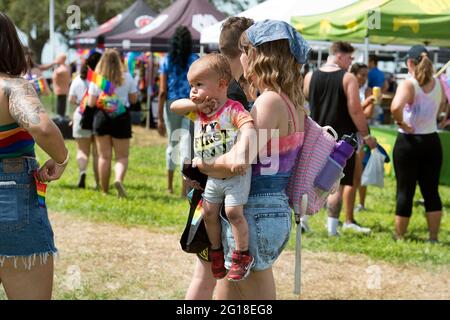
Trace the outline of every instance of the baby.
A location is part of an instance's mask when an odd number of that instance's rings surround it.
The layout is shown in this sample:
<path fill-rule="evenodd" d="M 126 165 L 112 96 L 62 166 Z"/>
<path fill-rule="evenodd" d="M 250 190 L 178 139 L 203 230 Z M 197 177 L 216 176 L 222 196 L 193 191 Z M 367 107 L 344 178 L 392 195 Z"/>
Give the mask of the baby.
<path fill-rule="evenodd" d="M 225 57 L 219 54 L 208 54 L 195 61 L 191 66 L 188 72 L 187 77 L 191 87 L 190 99 L 181 99 L 172 103 L 170 110 L 178 114 L 186 116 L 193 121 L 195 126 L 194 143 L 194 166 L 197 161 L 207 161 L 213 159 L 230 151 L 236 141 L 239 130 L 248 129 L 253 129 L 253 119 L 240 103 L 227 98 L 227 89 L 232 77 L 230 66 Z M 227 276 L 227 280 L 238 281 L 247 278 L 255 259 L 249 255 L 248 246 L 248 226 L 243 211 L 243 206 L 247 201 L 250 188 L 251 174 L 251 169 L 236 163 L 236 171 L 242 174 L 228 178 L 219 178 L 209 177 L 203 194 L 203 218 L 211 246 L 209 252 L 212 265 L 212 271 L 215 278 L 219 279 Z M 232 265 L 227 275 L 224 263 L 224 254 L 221 242 L 221 225 L 218 217 L 223 203 L 225 204 L 225 213 L 231 225 L 236 247 L 232 255 Z"/>

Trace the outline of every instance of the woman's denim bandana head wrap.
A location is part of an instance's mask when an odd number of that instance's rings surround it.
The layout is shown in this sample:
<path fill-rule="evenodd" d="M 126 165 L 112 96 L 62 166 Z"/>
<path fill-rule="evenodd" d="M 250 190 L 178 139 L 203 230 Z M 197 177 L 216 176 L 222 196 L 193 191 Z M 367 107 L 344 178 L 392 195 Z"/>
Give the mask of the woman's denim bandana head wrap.
<path fill-rule="evenodd" d="M 304 64 L 308 61 L 308 57 L 311 50 L 308 44 L 299 33 L 292 26 L 285 22 L 274 20 L 264 20 L 256 23 L 246 30 L 247 36 L 252 45 L 256 47 L 264 43 L 283 39 L 287 39 L 289 42 L 290 50 L 292 54 L 296 59 L 299 64 Z"/>

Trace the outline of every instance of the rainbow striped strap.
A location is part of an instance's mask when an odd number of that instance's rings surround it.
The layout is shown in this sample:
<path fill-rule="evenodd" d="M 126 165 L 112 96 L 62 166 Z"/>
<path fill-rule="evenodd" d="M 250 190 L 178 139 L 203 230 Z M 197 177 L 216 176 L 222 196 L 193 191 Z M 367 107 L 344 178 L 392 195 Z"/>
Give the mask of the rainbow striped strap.
<path fill-rule="evenodd" d="M 87 89 L 80 103 L 80 113 L 83 114 L 87 106 L 88 94 L 88 92 Z"/>
<path fill-rule="evenodd" d="M 94 83 L 104 92 L 108 95 L 112 95 L 113 94 L 115 89 L 112 83 L 106 79 L 106 78 L 92 70 L 93 69 L 88 69 L 88 73 L 87 78 L 88 81 Z"/>
<path fill-rule="evenodd" d="M 47 208 L 46 207 L 45 201 L 47 184 L 45 183 L 40 182 L 37 176 L 37 171 L 34 171 L 34 177 L 35 179 L 37 192 L 38 200 L 39 207 L 43 208 Z"/>

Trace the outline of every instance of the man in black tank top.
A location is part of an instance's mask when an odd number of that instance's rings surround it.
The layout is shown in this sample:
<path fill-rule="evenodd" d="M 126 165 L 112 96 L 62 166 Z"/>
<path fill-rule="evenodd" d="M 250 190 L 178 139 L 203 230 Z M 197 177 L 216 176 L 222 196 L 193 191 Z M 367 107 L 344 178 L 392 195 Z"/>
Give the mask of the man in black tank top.
<path fill-rule="evenodd" d="M 304 83 L 304 93 L 309 102 L 312 118 L 322 126 L 329 125 L 335 129 L 340 138 L 345 134 L 349 134 L 359 132 L 371 149 L 376 148 L 376 140 L 370 136 L 368 126 L 360 103 L 358 83 L 356 77 L 347 71 L 352 63 L 354 48 L 347 42 L 336 42 L 331 46 L 327 62 L 318 70 L 306 75 Z M 353 176 L 356 157 L 355 153 L 347 162 L 344 172 L 345 176 L 341 181 L 339 191 L 329 196 L 327 203 L 328 215 L 328 231 L 330 236 L 336 236 L 340 212 L 343 201 L 345 212 L 345 222 L 342 228 L 368 233 L 370 229 L 359 226 L 353 218 L 353 214 L 356 192 L 356 188 L 353 187 Z"/>

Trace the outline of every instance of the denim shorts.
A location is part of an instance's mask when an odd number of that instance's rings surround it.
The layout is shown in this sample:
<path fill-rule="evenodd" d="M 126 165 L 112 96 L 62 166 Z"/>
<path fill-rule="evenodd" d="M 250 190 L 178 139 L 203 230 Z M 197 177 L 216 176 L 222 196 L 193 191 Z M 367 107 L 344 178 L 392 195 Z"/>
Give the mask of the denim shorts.
<path fill-rule="evenodd" d="M 35 181 L 33 173 L 38 167 L 37 161 L 32 158 L 0 159 L 0 267 L 2 266 L 6 258 L 14 258 L 14 263 L 17 264 L 17 258 L 21 256 L 26 268 L 30 269 L 36 262 L 36 256 L 40 256 L 41 263 L 45 263 L 46 259 L 49 254 L 56 254 L 57 250 L 54 244 L 54 235 L 48 218 L 47 209 L 39 206 Z"/>
<path fill-rule="evenodd" d="M 289 239 L 292 223 L 291 217 L 292 211 L 288 203 L 288 198 L 283 190 L 283 192 L 256 194 L 251 194 L 248 199 L 247 203 L 244 207 L 244 214 L 248 224 L 249 234 L 249 253 L 255 258 L 255 264 L 252 270 L 259 271 L 268 269 L 277 259 L 286 245 Z M 225 266 L 228 270 L 231 266 L 231 261 L 232 253 L 235 248 L 235 243 L 229 221 L 221 215 L 222 233 L 222 242 L 224 247 L 225 261 Z"/>

